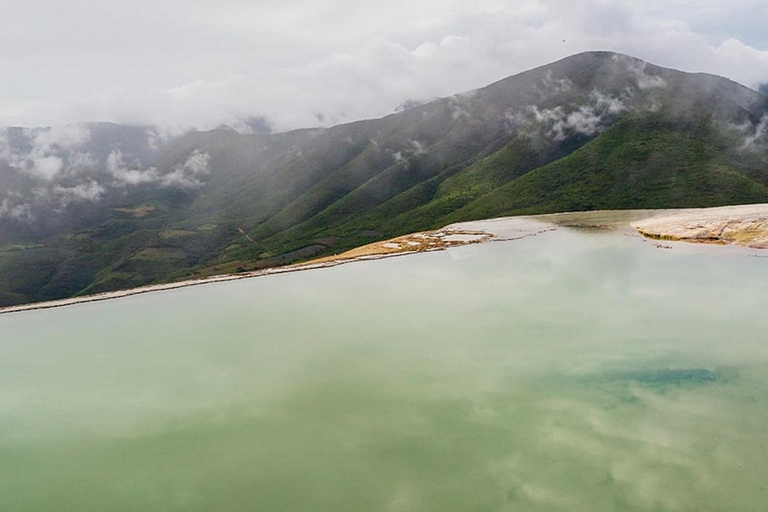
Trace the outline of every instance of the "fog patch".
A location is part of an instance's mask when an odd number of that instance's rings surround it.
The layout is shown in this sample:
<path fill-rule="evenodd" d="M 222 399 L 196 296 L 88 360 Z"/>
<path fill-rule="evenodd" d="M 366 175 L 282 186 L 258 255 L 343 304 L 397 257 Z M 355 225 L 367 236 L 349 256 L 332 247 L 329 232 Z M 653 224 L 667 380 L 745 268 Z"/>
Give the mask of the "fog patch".
<path fill-rule="evenodd" d="M 178 135 L 167 130 L 154 127 L 152 127 L 145 130 L 146 143 L 148 148 L 152 151 L 158 151 L 163 146 L 172 138 Z"/>
<path fill-rule="evenodd" d="M 26 159 L 21 158 L 16 162 L 28 172 L 47 181 L 54 179 L 64 168 L 64 157 L 72 150 L 82 146 L 90 140 L 90 129 L 83 125 L 69 125 L 65 126 L 31 131 L 33 147 Z"/>
<path fill-rule="evenodd" d="M 28 171 L 45 180 L 52 180 L 61 170 L 63 166 L 63 160 L 57 156 L 52 156 L 38 156 L 32 157 L 28 160 L 29 164 L 25 167 Z"/>
<path fill-rule="evenodd" d="M 751 135 L 747 135 L 741 149 L 746 150 L 759 149 L 765 146 L 768 139 L 768 114 L 765 114 L 754 128 L 754 130 Z M 752 125 L 748 124 L 745 131 L 751 131 Z"/>
<path fill-rule="evenodd" d="M 469 100 L 470 100 L 477 94 L 477 90 L 472 90 L 452 95 L 446 99 L 447 106 L 450 110 L 451 118 L 454 120 L 470 117 L 470 111 L 466 108 Z M 427 113 L 426 110 L 423 114 L 425 120 L 427 117 Z"/>
<path fill-rule="evenodd" d="M 601 128 L 600 124 L 602 119 L 600 114 L 596 113 L 592 107 L 586 106 L 582 106 L 576 111 L 569 114 L 565 120 L 558 121 L 552 129 L 556 133 L 555 140 L 564 140 L 566 137 L 566 132 L 570 130 L 576 133 L 590 136 L 598 133 Z"/>
<path fill-rule="evenodd" d="M 18 151 L 11 147 L 7 129 L 3 130 L 0 136 L 0 158 L 8 162 L 9 166 L 34 178 L 44 181 L 53 181 L 66 167 L 66 162 L 70 154 L 85 144 L 90 140 L 90 129 L 84 125 L 68 125 L 63 127 L 36 129 L 26 129 L 22 132 L 28 140 L 31 147 L 28 151 Z"/>
<path fill-rule="evenodd" d="M 427 153 L 425 145 L 421 142 L 417 140 L 408 140 L 406 148 L 396 151 L 391 151 L 391 153 L 394 164 L 399 165 L 409 166 L 409 158 Z"/>
<path fill-rule="evenodd" d="M 451 115 L 453 120 L 457 120 L 463 118 L 467 118 L 470 116 L 469 112 L 460 105 L 454 105 L 454 107 L 453 111 Z"/>
<path fill-rule="evenodd" d="M 636 80 L 637 86 L 640 90 L 647 90 L 667 87 L 667 83 L 662 77 L 655 75 L 651 75 L 646 72 L 647 63 L 643 62 L 638 61 L 628 64 L 628 70 Z"/>
<path fill-rule="evenodd" d="M 154 166 L 143 168 L 139 164 L 129 165 L 125 162 L 123 154 L 120 150 L 112 150 L 106 161 L 106 170 L 115 179 L 118 184 L 125 186 L 134 186 L 153 183 L 168 187 L 194 188 L 202 185 L 200 178 L 210 172 L 210 154 L 194 149 L 183 164 L 175 166 L 169 173 L 163 174 Z"/>
<path fill-rule="evenodd" d="M 0 203 L 0 219 L 5 217 L 18 220 L 28 220 L 32 219 L 31 205 L 27 203 L 13 205 L 7 197 Z"/>
<path fill-rule="evenodd" d="M 423 100 L 413 99 L 409 99 L 397 106 L 393 111 L 397 113 L 406 111 L 429 103 L 438 99 L 436 96 L 432 98 Z"/>
<path fill-rule="evenodd" d="M 61 150 L 68 150 L 82 146 L 89 141 L 91 136 L 89 127 L 85 125 L 66 125 L 59 127 L 49 128 L 33 131 L 34 144 L 35 150 L 43 152 L 50 152 L 56 149 Z"/>
<path fill-rule="evenodd" d="M 227 125 L 241 134 L 246 134 L 248 135 L 253 134 L 266 135 L 273 132 L 273 128 L 270 122 L 263 116 L 249 116 L 251 117 L 241 118 L 227 123 Z"/>
<path fill-rule="evenodd" d="M 574 86 L 573 82 L 568 77 L 560 79 L 554 79 L 552 76 L 552 71 L 549 69 L 542 80 L 544 89 L 543 93 L 551 95 L 555 95 L 570 91 Z"/>
<path fill-rule="evenodd" d="M 53 187 L 52 192 L 57 196 L 59 201 L 62 206 L 67 206 L 72 203 L 81 201 L 98 202 L 105 191 L 103 187 L 94 180 L 90 180 L 86 183 L 70 187 L 65 187 L 58 185 Z"/>
<path fill-rule="evenodd" d="M 420 142 L 417 140 L 411 140 L 410 143 L 413 146 L 414 150 L 414 154 L 419 155 L 417 154 L 422 154 L 426 153 L 426 149 L 424 145 Z"/>
<path fill-rule="evenodd" d="M 114 177 L 119 184 L 128 185 L 137 185 L 145 183 L 149 183 L 157 181 L 159 177 L 156 167 L 150 167 L 145 169 L 133 168 L 125 163 L 122 151 L 116 149 L 109 154 L 106 160 L 106 169 L 108 173 Z"/>
<path fill-rule="evenodd" d="M 596 107 L 608 112 L 610 114 L 618 114 L 628 110 L 630 108 L 619 98 L 605 95 L 596 90 L 591 93 L 591 98 L 595 103 Z"/>
<path fill-rule="evenodd" d="M 533 131 L 543 133 L 550 138 L 556 141 L 563 141 L 570 135 L 576 134 L 580 135 L 591 136 L 598 134 L 609 124 L 611 120 L 629 109 L 623 98 L 604 95 L 598 91 L 593 91 L 589 96 L 589 103 L 569 111 L 561 105 L 551 109 L 541 109 L 535 105 L 529 105 L 518 111 L 507 112 L 506 117 L 507 121 L 529 133 Z"/>
<path fill-rule="evenodd" d="M 190 154 L 185 163 L 177 167 L 170 173 L 165 175 L 160 179 L 160 183 L 164 186 L 176 186 L 184 188 L 193 188 L 201 186 L 203 184 L 200 178 L 210 172 L 210 155 L 206 152 L 201 152 L 196 149 Z"/>

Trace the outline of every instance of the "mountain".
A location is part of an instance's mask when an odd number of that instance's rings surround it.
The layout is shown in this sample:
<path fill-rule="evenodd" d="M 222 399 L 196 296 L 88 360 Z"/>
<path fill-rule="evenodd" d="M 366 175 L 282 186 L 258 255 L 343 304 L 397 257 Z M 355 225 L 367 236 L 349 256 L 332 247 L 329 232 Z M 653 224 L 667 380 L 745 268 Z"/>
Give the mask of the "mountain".
<path fill-rule="evenodd" d="M 226 128 L 174 136 L 153 128 L 101 123 L 37 129 L 7 128 L 0 131 L 0 305 L 54 299 L 172 280 L 281 265 L 413 231 L 439 227 L 450 222 L 497 216 L 595 209 L 697 207 L 768 201 L 768 96 L 721 77 L 665 69 L 628 56 L 606 52 L 587 52 L 501 80 L 484 88 L 419 105 L 416 101 L 390 116 L 327 128 L 271 133 L 265 120 L 258 120 L 251 135 Z"/>

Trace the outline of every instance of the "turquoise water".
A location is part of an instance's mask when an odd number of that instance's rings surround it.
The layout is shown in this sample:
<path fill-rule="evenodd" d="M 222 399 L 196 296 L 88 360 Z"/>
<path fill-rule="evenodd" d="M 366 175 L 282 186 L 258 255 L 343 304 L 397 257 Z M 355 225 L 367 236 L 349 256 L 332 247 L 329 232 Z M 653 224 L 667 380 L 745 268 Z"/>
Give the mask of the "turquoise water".
<path fill-rule="evenodd" d="M 0 316 L 0 510 L 7 511 L 569 511 L 760 511 L 768 497 L 768 259 L 725 248 L 665 250 L 617 231 L 560 229 L 534 237 L 296 273 L 154 293 L 110 301 Z"/>

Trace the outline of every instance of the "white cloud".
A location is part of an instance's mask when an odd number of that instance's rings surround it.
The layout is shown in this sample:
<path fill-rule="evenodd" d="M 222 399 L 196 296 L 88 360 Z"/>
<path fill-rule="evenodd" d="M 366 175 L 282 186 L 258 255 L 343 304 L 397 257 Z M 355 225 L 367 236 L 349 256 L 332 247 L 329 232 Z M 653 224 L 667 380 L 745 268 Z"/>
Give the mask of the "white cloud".
<path fill-rule="evenodd" d="M 644 90 L 660 88 L 665 88 L 667 85 L 665 80 L 659 76 L 648 74 L 646 71 L 646 63 L 633 62 L 628 65 L 628 69 L 637 81 L 637 85 L 639 89 Z"/>
<path fill-rule="evenodd" d="M 0 204 L 0 218 L 7 217 L 14 219 L 21 220 L 32 219 L 31 205 L 26 203 L 12 205 L 8 198 L 5 198 Z"/>
<path fill-rule="evenodd" d="M 591 93 L 591 97 L 597 108 L 607 111 L 610 114 L 616 115 L 628 110 L 628 106 L 619 98 L 607 96 L 595 90 Z"/>
<path fill-rule="evenodd" d="M 194 177 L 184 172 L 183 168 L 178 168 L 173 171 L 165 175 L 160 179 L 160 183 L 164 186 L 176 186 L 184 188 L 193 188 L 201 185 L 201 182 Z"/>
<path fill-rule="evenodd" d="M 155 167 L 142 168 L 138 165 L 127 165 L 121 150 L 113 150 L 106 159 L 106 171 L 113 176 L 119 184 L 133 186 L 149 183 L 158 183 L 162 186 L 189 188 L 197 187 L 202 185 L 201 177 L 210 172 L 210 155 L 206 152 L 201 152 L 196 149 L 190 153 L 185 162 L 175 167 L 168 173 L 163 174 Z"/>
<path fill-rule="evenodd" d="M 762 117 L 762 118 L 758 125 L 754 127 L 754 132 L 750 135 L 746 136 L 742 149 L 752 149 L 762 145 L 768 143 L 768 113 Z M 747 128 L 753 128 L 750 124 Z"/>
<path fill-rule="evenodd" d="M 397 151 L 392 154 L 395 164 L 402 164 L 408 161 L 407 160 L 407 159 L 403 157 L 403 155 L 402 151 Z"/>
<path fill-rule="evenodd" d="M 573 83 L 569 78 L 559 79 L 553 79 L 551 71 L 548 71 L 543 81 L 544 88 L 546 92 L 550 95 L 554 95 L 559 94 L 570 91 L 573 87 Z"/>
<path fill-rule="evenodd" d="M 594 135 L 600 130 L 601 116 L 595 112 L 593 108 L 589 106 L 583 106 L 571 113 L 563 120 L 558 122 L 553 129 L 560 134 L 560 138 L 564 138 L 564 133 L 566 129 L 570 129 L 580 134 L 587 135 Z"/>
<path fill-rule="evenodd" d="M 426 149 L 423 144 L 417 140 L 411 140 L 410 143 L 413 147 L 413 154 L 417 155 L 426 153 Z"/>
<path fill-rule="evenodd" d="M 542 109 L 535 105 L 529 105 L 517 111 L 507 112 L 506 117 L 512 127 L 518 127 L 530 134 L 542 132 L 558 142 L 564 140 L 573 133 L 590 136 L 594 135 L 602 131 L 609 123 L 611 119 L 630 108 L 627 103 L 632 99 L 630 93 L 624 93 L 625 98 L 614 97 L 605 95 L 595 90 L 588 96 L 590 103 L 571 110 L 561 106 L 550 109 Z"/>
<path fill-rule="evenodd" d="M 68 125 L 60 127 L 29 130 L 23 130 L 30 142 L 32 147 L 26 152 L 14 151 L 9 144 L 7 128 L 0 137 L 0 157 L 8 162 L 11 167 L 45 181 L 49 181 L 55 178 L 64 168 L 64 158 L 72 153 L 79 155 L 78 166 L 83 164 L 82 156 L 74 150 L 86 143 L 90 140 L 90 131 L 87 126 L 77 125 Z"/>
<path fill-rule="evenodd" d="M 10 155 L 11 172 L 25 173 L 34 179 L 32 189 L 24 193 L 12 190 L 0 191 L 5 196 L 0 203 L 0 217 L 21 220 L 33 220 L 39 208 L 61 211 L 73 204 L 85 202 L 98 203 L 109 190 L 119 190 L 125 187 L 147 184 L 163 187 L 194 188 L 202 185 L 204 176 L 211 172 L 209 154 L 195 150 L 190 153 L 184 162 L 164 172 L 154 167 L 146 167 L 136 163 L 129 164 L 121 150 L 114 148 L 103 161 L 98 162 L 92 154 L 78 150 L 83 139 L 59 138 L 47 145 L 31 131 L 27 134 L 33 146 L 29 154 L 20 154 L 18 150 L 8 147 L 7 131 L 0 131 L 0 150 Z M 64 145 L 74 148 L 74 153 L 62 157 L 46 155 L 45 151 L 60 151 Z M 48 141 L 55 140 L 49 136 Z"/>
<path fill-rule="evenodd" d="M 165 175 L 160 178 L 160 183 L 165 186 L 176 186 L 184 188 L 194 188 L 202 185 L 201 177 L 210 172 L 210 158 L 209 154 L 195 149 L 189 156 L 183 165 L 176 167 L 172 172 Z"/>
<path fill-rule="evenodd" d="M 104 2 L 85 0 L 65 9 L 49 0 L 31 11 L 26 0 L 8 0 L 4 5 L 4 30 L 0 35 L 0 44 L 4 49 L 4 78 L 0 83 L 0 124 L 45 125 L 91 120 L 154 124 L 175 132 L 188 127 L 211 128 L 225 122 L 244 127 L 243 119 L 263 117 L 278 130 L 306 126 L 326 125 L 388 114 L 408 99 L 449 96 L 580 51 L 602 49 L 628 53 L 660 65 L 723 75 L 750 86 L 768 81 L 768 31 L 763 30 L 768 8 L 759 0 L 716 1 L 654 0 L 640 3 L 627 0 L 482 0 L 476 3 L 457 0 L 392 1 L 380 4 L 335 0 L 315 4 L 295 0 L 256 2 L 225 0 L 214 5 L 200 0 L 138 1 L 118 18 Z M 639 87 L 662 87 L 660 80 L 644 73 L 637 76 Z M 139 13 L 152 12 L 151 22 Z"/>
<path fill-rule="evenodd" d="M 210 172 L 210 155 L 206 152 L 201 152 L 198 150 L 194 150 L 189 156 L 183 166 L 184 170 L 193 175 L 202 175 Z"/>
<path fill-rule="evenodd" d="M 553 109 L 548 109 L 540 110 L 537 106 L 533 105 L 526 108 L 526 110 L 532 115 L 536 122 L 541 123 L 557 122 L 566 117 L 566 114 L 564 108 L 559 106 Z"/>
<path fill-rule="evenodd" d="M 95 158 L 88 152 L 75 151 L 67 156 L 67 164 L 64 170 L 64 175 L 74 176 L 96 168 L 98 164 Z"/>
<path fill-rule="evenodd" d="M 28 162 L 32 165 L 28 166 L 30 170 L 39 177 L 45 180 L 51 180 L 61 171 L 63 164 L 62 158 L 55 156 L 38 156 L 33 153 Z"/>
<path fill-rule="evenodd" d="M 110 174 L 121 184 L 134 186 L 141 184 L 154 182 L 158 180 L 157 168 L 152 167 L 144 169 L 136 168 L 132 168 L 125 163 L 123 155 L 121 151 L 116 149 L 109 154 L 106 161 L 106 171 Z"/>
<path fill-rule="evenodd" d="M 89 182 L 70 187 L 65 187 L 58 185 L 54 186 L 52 191 L 62 205 L 65 206 L 73 202 L 86 201 L 95 202 L 99 201 L 105 190 L 100 184 L 93 180 L 87 181 Z"/>
<path fill-rule="evenodd" d="M 71 124 L 57 127 L 36 130 L 33 132 L 34 146 L 34 151 L 48 153 L 56 149 L 63 150 L 68 150 L 76 148 L 84 144 L 89 141 L 91 136 L 89 127 L 81 124 Z"/>

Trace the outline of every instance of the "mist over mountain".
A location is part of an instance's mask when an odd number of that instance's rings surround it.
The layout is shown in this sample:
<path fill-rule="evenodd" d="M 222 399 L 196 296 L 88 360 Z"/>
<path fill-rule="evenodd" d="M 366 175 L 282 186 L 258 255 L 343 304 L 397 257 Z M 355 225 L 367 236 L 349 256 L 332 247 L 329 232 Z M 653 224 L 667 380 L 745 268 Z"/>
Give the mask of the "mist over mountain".
<path fill-rule="evenodd" d="M 174 136 L 152 127 L 96 123 L 50 128 L 5 128 L 0 130 L 0 305 L 59 298 L 170 280 L 279 265 L 412 231 L 436 227 L 455 221 L 494 216 L 612 208 L 699 207 L 768 201 L 768 96 L 721 77 L 678 72 L 612 52 L 588 52 L 501 80 L 484 88 L 425 103 L 410 101 L 391 116 L 330 127 L 275 133 L 265 118 L 246 119 L 241 125 Z"/>

